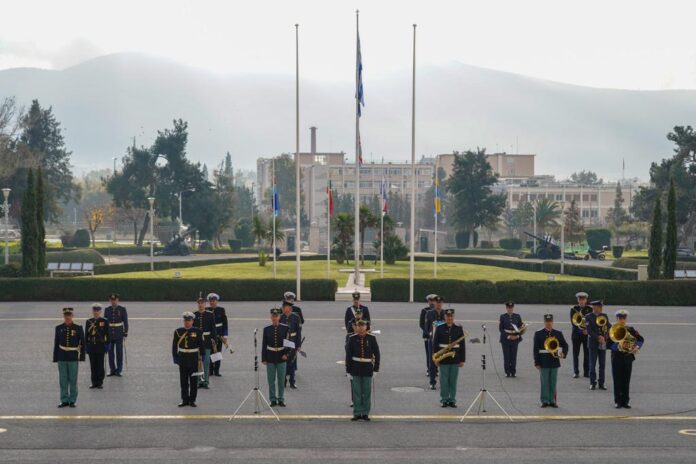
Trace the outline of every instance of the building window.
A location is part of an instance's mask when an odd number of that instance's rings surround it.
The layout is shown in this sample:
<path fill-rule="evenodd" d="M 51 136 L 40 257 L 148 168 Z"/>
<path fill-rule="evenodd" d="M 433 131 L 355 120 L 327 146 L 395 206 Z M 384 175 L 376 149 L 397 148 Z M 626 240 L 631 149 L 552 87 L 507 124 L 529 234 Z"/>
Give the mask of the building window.
<path fill-rule="evenodd" d="M 555 200 L 558 201 L 562 201 L 563 199 L 563 194 L 555 194 Z"/>
<path fill-rule="evenodd" d="M 512 195 L 512 197 L 513 201 L 518 202 L 520 199 L 520 195 L 515 193 L 515 194 Z"/>
<path fill-rule="evenodd" d="M 327 163 L 326 155 L 315 155 L 314 158 L 314 164 L 322 165 L 326 165 Z"/>
<path fill-rule="evenodd" d="M 583 201 L 589 201 L 589 195 L 587 194 L 583 194 L 582 197 L 583 197 Z"/>
<path fill-rule="evenodd" d="M 597 194 L 591 194 L 590 197 L 590 201 L 596 202 L 597 200 Z"/>

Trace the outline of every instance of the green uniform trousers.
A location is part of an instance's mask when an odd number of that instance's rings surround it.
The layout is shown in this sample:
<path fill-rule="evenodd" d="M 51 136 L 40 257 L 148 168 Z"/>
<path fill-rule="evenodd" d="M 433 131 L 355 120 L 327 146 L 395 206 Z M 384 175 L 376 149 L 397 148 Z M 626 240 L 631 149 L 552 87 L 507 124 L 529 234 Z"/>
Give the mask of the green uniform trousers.
<path fill-rule="evenodd" d="M 354 376 L 352 380 L 353 408 L 354 415 L 360 416 L 365 415 L 369 415 L 371 408 L 371 400 L 372 376 Z"/>
<path fill-rule="evenodd" d="M 78 373 L 78 361 L 57 361 L 58 366 L 60 390 L 60 399 L 61 403 L 75 403 L 77 399 L 78 393 L 77 381 Z"/>
<path fill-rule="evenodd" d="M 457 387 L 459 368 L 458 364 L 440 364 L 439 368 L 440 372 L 440 387 L 441 403 L 456 402 L 456 397 Z"/>
<path fill-rule="evenodd" d="M 199 385 L 209 385 L 209 373 L 210 363 L 211 349 L 205 349 L 204 354 L 202 361 L 203 367 L 203 375 L 199 376 Z"/>
<path fill-rule="evenodd" d="M 266 367 L 267 369 L 267 378 L 269 386 L 269 398 L 271 402 L 276 401 L 274 402 L 284 401 L 285 378 L 286 368 L 286 361 L 276 363 L 267 363 Z"/>
<path fill-rule="evenodd" d="M 541 403 L 548 403 L 546 404 L 556 403 L 556 388 L 557 384 L 558 368 L 540 368 L 541 392 L 540 397 Z"/>

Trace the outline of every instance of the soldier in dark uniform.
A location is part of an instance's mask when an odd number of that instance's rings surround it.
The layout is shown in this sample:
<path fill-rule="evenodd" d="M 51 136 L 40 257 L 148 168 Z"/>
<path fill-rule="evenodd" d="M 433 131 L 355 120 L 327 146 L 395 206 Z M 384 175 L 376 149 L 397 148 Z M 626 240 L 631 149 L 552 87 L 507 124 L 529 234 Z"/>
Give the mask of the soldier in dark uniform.
<path fill-rule="evenodd" d="M 357 320 L 356 325 L 356 333 L 350 336 L 346 345 L 346 355 L 345 360 L 346 372 L 351 379 L 353 402 L 353 415 L 352 421 L 362 420 L 369 421 L 369 415 L 371 408 L 371 391 L 374 374 L 378 372 L 380 367 L 380 353 L 376 337 L 367 333 L 367 324 L 365 320 Z"/>
<path fill-rule="evenodd" d="M 301 308 L 295 304 L 296 300 L 296 296 L 293 292 L 289 291 L 284 293 L 284 301 L 289 301 L 292 305 L 292 312 L 298 315 L 300 319 L 300 323 L 303 325 L 305 321 L 303 315 Z"/>
<path fill-rule="evenodd" d="M 189 311 L 182 314 L 183 322 L 183 326 L 174 331 L 172 346 L 172 352 L 173 362 L 179 366 L 181 395 L 182 402 L 177 406 L 182 407 L 186 406 L 197 407 L 196 402 L 198 386 L 198 378 L 197 374 L 199 369 L 200 361 L 204 353 L 204 344 L 202 331 L 194 326 L 195 315 Z"/>
<path fill-rule="evenodd" d="M 198 308 L 194 316 L 194 326 L 201 331 L 203 339 L 203 374 L 199 379 L 198 388 L 209 389 L 210 358 L 211 354 L 214 350 L 214 342 L 217 338 L 214 313 L 205 307 L 205 298 L 199 297 L 197 301 Z M 216 344 L 215 351 L 217 351 Z"/>
<path fill-rule="evenodd" d="M 285 346 L 283 341 L 288 338 L 289 331 L 288 326 L 280 324 L 280 318 L 281 310 L 277 308 L 270 309 L 271 317 L 271 324 L 265 327 L 263 331 L 262 346 L 262 363 L 266 366 L 267 372 L 267 378 L 269 386 L 269 395 L 271 407 L 276 406 L 285 407 L 284 390 L 284 383 L 286 367 L 286 363 L 288 359 L 289 348 Z"/>
<path fill-rule="evenodd" d="M 91 384 L 90 389 L 96 388 L 102 390 L 105 373 L 105 354 L 108 350 L 109 336 L 109 328 L 108 321 L 101 316 L 102 306 L 95 302 L 92 306 L 93 317 L 87 320 L 85 324 L 86 344 L 86 351 L 89 355 L 91 372 Z"/>
<path fill-rule="evenodd" d="M 73 323 L 73 308 L 62 308 L 64 322 L 55 328 L 55 333 L 53 353 L 53 362 L 57 363 L 59 375 L 60 393 L 60 403 L 57 408 L 70 407 L 75 407 L 78 393 L 77 383 L 78 371 L 78 361 L 85 361 L 85 342 L 84 333 L 82 327 Z"/>
<path fill-rule="evenodd" d="M 642 347 L 644 342 L 643 336 L 636 330 L 632 327 L 626 325 L 627 322 L 628 312 L 624 310 L 620 310 L 615 313 L 616 319 L 615 325 L 625 326 L 628 332 L 635 340 L 633 347 L 627 350 L 626 347 L 622 347 L 617 343 L 612 341 L 611 349 L 612 374 L 614 382 L 614 396 L 616 408 L 625 408 L 630 409 L 630 383 L 632 371 L 632 366 L 635 356 Z"/>
<path fill-rule="evenodd" d="M 514 312 L 514 304 L 511 300 L 505 303 L 506 313 L 501 314 L 499 320 L 500 342 L 502 346 L 503 352 L 505 372 L 507 377 L 516 377 L 516 367 L 518 347 L 523 338 L 520 332 L 523 325 L 522 319 L 520 315 Z"/>
<path fill-rule="evenodd" d="M 586 327 L 579 327 L 573 324 L 573 318 L 576 313 L 582 314 L 583 320 L 583 324 L 585 324 L 584 319 L 593 309 L 587 303 L 589 295 L 585 292 L 579 292 L 576 294 L 577 304 L 570 309 L 570 316 L 572 331 L 573 363 L 574 373 L 574 378 L 579 378 L 579 356 L 581 347 L 583 354 L 583 376 L 589 378 L 589 359 L 587 330 Z"/>
<path fill-rule="evenodd" d="M 291 301 L 284 301 L 282 307 L 282 313 L 279 320 L 280 323 L 288 327 L 288 339 L 295 344 L 295 348 L 288 351 L 288 360 L 286 364 L 286 371 L 285 382 L 289 381 L 290 389 L 297 389 L 295 376 L 297 356 L 297 351 L 301 348 L 302 334 L 302 326 L 299 315 L 291 310 L 293 305 Z"/>
<path fill-rule="evenodd" d="M 419 319 L 419 325 L 424 345 L 426 360 L 426 376 L 430 376 L 430 371 L 431 355 L 429 347 L 430 346 L 429 339 L 429 331 L 426 325 L 426 316 L 428 311 L 434 309 L 435 305 L 435 300 L 437 295 L 433 294 L 429 294 L 426 298 L 427 304 L 429 305 L 421 309 Z"/>
<path fill-rule="evenodd" d="M 556 391 L 558 369 L 560 366 L 560 358 L 565 358 L 568 350 L 568 345 L 562 333 L 553 328 L 553 314 L 544 314 L 544 328 L 536 332 L 534 336 L 533 351 L 534 365 L 540 372 L 541 394 L 540 393 L 541 407 L 544 408 L 550 406 L 554 408 L 558 408 L 557 399 L 557 389 Z M 545 341 L 551 337 L 556 337 L 560 348 L 558 352 L 554 353 L 549 352 L 545 347 Z"/>
<path fill-rule="evenodd" d="M 459 368 L 463 367 L 465 360 L 465 340 L 461 340 L 451 347 L 455 355 L 452 357 L 448 357 L 435 364 L 440 368 L 440 397 L 441 407 L 449 407 L 456 408 L 456 397 Z M 454 323 L 454 317 L 455 311 L 452 307 L 444 310 L 445 316 L 445 323 L 436 327 L 433 337 L 433 353 L 455 342 L 462 337 L 464 337 L 464 329 L 459 325 Z"/>
<path fill-rule="evenodd" d="M 109 327 L 110 331 L 109 336 L 109 350 L 108 354 L 110 370 L 109 376 L 121 376 L 123 368 L 123 359 L 125 338 L 127 338 L 129 329 L 127 309 L 119 304 L 120 295 L 116 293 L 112 293 L 109 298 L 111 306 L 107 306 L 104 312 L 104 316 L 109 323 Z"/>
<path fill-rule="evenodd" d="M 430 358 L 436 350 L 433 344 L 433 337 L 436 327 L 445 323 L 445 314 L 443 309 L 444 299 L 443 297 L 438 295 L 435 299 L 435 307 L 430 311 L 426 313 L 426 318 L 425 325 L 428 330 L 429 348 Z M 430 364 L 429 381 L 431 390 L 436 390 L 436 381 L 438 374 L 438 368 L 431 360 Z"/>
<path fill-rule="evenodd" d="M 371 320 L 369 310 L 367 306 L 360 304 L 360 293 L 356 291 L 352 295 L 353 300 L 352 305 L 347 308 L 344 316 L 344 320 L 347 333 L 351 333 L 353 329 L 349 328 L 353 325 L 351 323 L 356 317 L 356 311 L 359 309 L 362 313 L 362 319 L 367 321 Z"/>
<path fill-rule="evenodd" d="M 226 315 L 226 309 L 218 305 L 220 297 L 215 293 L 209 293 L 207 297 L 209 305 L 206 309 L 213 313 L 215 320 L 216 337 L 211 341 L 215 346 L 215 352 L 221 352 L 223 345 L 229 348 L 228 337 L 228 319 Z M 220 371 L 221 361 L 212 362 L 209 369 L 209 374 L 220 377 L 221 376 Z"/>
<path fill-rule="evenodd" d="M 605 374 L 606 354 L 609 330 L 611 326 L 606 315 L 603 314 L 603 303 L 601 300 L 591 301 L 592 311 L 586 317 L 586 321 L 588 337 L 588 343 L 591 390 L 597 390 L 597 381 L 601 390 L 606 390 L 605 383 Z M 601 328 L 597 323 L 597 319 L 601 316 L 606 318 L 606 324 Z M 599 373 L 597 373 L 597 361 L 599 365 Z"/>

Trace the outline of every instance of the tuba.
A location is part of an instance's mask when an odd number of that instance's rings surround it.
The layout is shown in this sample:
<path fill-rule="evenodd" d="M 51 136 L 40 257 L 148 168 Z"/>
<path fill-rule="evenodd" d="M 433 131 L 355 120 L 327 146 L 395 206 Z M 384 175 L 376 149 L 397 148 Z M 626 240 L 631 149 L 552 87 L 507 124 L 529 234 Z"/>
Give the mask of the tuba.
<path fill-rule="evenodd" d="M 544 345 L 544 349 L 550 353 L 554 358 L 559 358 L 560 342 L 555 336 L 551 336 L 545 339 Z"/>
<path fill-rule="evenodd" d="M 467 334 L 466 331 L 463 336 L 459 338 L 433 354 L 432 357 L 433 362 L 437 364 L 443 360 L 455 356 L 456 354 L 454 350 L 454 346 L 458 344 L 466 338 Z"/>
<path fill-rule="evenodd" d="M 610 328 L 609 332 L 609 336 L 611 340 L 617 344 L 620 352 L 627 353 L 634 353 L 636 346 L 636 339 L 628 330 L 625 326 L 616 324 Z"/>
<path fill-rule="evenodd" d="M 571 319 L 572 324 L 577 327 L 584 330 L 586 327 L 586 321 L 581 311 L 575 311 Z"/>

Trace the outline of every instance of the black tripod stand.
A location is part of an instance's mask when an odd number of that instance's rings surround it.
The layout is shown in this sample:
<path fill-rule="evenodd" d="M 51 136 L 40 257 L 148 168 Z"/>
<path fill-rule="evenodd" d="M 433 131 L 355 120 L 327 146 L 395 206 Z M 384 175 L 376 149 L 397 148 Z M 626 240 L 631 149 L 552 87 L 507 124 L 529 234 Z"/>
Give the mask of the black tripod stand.
<path fill-rule="evenodd" d="M 254 361 L 255 385 L 249 392 L 230 418 L 230 421 L 236 417 L 241 409 L 248 400 L 253 396 L 255 408 L 254 409 L 254 414 L 260 414 L 262 403 L 266 405 L 278 421 L 280 420 L 278 415 L 264 396 L 260 389 L 260 383 L 257 347 L 257 335 L 258 329 L 254 329 Z"/>
<path fill-rule="evenodd" d="M 514 421 L 511 417 L 491 393 L 486 389 L 486 354 L 484 353 L 481 357 L 482 381 L 480 390 L 459 422 L 463 422 L 465 419 L 473 409 L 475 405 L 478 405 L 477 411 L 477 415 L 487 412 L 485 404 L 487 396 L 489 397 L 507 417 L 510 421 Z M 482 325 L 483 333 L 483 338 L 484 352 L 487 338 L 487 330 L 485 324 Z"/>

